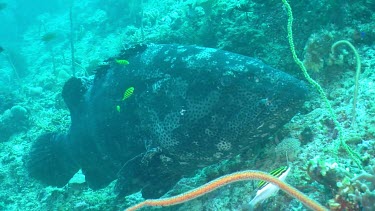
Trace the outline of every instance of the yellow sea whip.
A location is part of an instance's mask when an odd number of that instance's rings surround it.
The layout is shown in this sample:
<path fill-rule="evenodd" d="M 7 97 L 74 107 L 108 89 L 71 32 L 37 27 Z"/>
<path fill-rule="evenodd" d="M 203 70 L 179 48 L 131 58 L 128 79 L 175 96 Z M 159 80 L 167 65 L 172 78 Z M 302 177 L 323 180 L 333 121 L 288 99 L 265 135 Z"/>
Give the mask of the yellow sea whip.
<path fill-rule="evenodd" d="M 258 171 L 248 170 L 246 171 L 242 171 L 222 176 L 206 184 L 184 193 L 174 196 L 168 198 L 158 199 L 152 199 L 144 201 L 124 210 L 127 211 L 135 211 L 142 208 L 150 206 L 170 206 L 186 202 L 206 194 L 226 185 L 239 181 L 250 180 L 263 180 L 267 182 L 271 183 L 277 186 L 282 190 L 291 196 L 295 198 L 311 209 L 317 211 L 327 211 L 329 210 L 317 202 L 311 199 L 306 195 L 295 188 L 275 177 L 271 175 L 264 172 Z"/>

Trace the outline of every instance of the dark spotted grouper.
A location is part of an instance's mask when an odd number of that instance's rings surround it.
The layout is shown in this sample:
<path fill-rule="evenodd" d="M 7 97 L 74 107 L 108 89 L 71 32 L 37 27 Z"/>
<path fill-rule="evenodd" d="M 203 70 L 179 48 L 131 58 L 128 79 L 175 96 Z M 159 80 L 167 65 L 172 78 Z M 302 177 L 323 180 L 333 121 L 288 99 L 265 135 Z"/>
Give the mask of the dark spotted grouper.
<path fill-rule="evenodd" d="M 129 194 L 141 190 L 144 198 L 159 197 L 175 184 L 184 175 L 189 175 L 195 170 L 237 155 L 244 150 L 255 149 L 296 114 L 306 98 L 307 90 L 304 83 L 283 72 L 270 67 L 255 59 L 221 50 L 192 46 L 150 44 L 137 46 L 122 52 L 118 57 L 108 60 L 108 64 L 101 66 L 93 79 L 72 78 L 65 84 L 62 94 L 71 114 L 71 126 L 68 134 L 50 133 L 41 136 L 34 143 L 28 158 L 27 165 L 30 175 L 50 185 L 63 186 L 81 168 L 88 184 L 93 190 L 104 187 L 117 178 L 116 190 L 122 194 Z"/>

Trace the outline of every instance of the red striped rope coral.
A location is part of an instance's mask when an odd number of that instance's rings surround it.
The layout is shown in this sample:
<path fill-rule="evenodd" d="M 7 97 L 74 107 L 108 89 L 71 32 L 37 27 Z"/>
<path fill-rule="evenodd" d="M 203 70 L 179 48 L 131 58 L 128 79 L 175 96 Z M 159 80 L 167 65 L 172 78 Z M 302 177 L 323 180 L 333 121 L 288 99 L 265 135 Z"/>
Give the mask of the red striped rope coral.
<path fill-rule="evenodd" d="M 317 211 L 327 211 L 329 210 L 317 202 L 311 199 L 306 195 L 295 188 L 275 177 L 264 172 L 248 170 L 249 171 L 242 171 L 222 176 L 206 184 L 184 193 L 174 196 L 167 198 L 148 200 L 144 201 L 124 210 L 127 211 L 135 211 L 142 208 L 150 206 L 170 206 L 186 202 L 206 194 L 226 185 L 229 184 L 240 181 L 249 180 L 262 180 L 273 184 L 277 186 L 282 190 L 291 196 L 295 198 L 301 202 L 306 206 L 311 209 Z"/>

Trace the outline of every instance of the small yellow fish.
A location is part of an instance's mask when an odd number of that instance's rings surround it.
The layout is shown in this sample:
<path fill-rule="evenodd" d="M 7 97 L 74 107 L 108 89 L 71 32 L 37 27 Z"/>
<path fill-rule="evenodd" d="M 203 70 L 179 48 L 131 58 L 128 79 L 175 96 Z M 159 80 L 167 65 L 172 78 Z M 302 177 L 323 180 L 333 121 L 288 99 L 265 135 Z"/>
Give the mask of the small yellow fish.
<path fill-rule="evenodd" d="M 134 87 L 129 87 L 124 93 L 122 100 L 123 101 L 132 96 L 132 95 L 134 91 Z"/>
<path fill-rule="evenodd" d="M 128 65 L 129 63 L 130 62 L 124 59 L 115 59 L 115 61 L 117 64 L 124 65 Z"/>
<path fill-rule="evenodd" d="M 117 105 L 116 108 L 116 109 L 119 113 L 121 110 L 120 105 Z"/>
<path fill-rule="evenodd" d="M 47 43 L 56 39 L 57 37 L 57 33 L 53 32 L 49 32 L 45 33 L 41 38 L 41 42 L 42 41 L 45 43 Z"/>

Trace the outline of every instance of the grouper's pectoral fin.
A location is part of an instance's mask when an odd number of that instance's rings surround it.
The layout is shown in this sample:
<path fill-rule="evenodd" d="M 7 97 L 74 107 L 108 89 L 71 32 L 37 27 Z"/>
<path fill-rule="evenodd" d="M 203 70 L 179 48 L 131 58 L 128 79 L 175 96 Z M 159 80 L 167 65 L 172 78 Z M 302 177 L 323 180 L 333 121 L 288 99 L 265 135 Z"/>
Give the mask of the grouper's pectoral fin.
<path fill-rule="evenodd" d="M 108 160 L 103 160 L 96 158 L 89 158 L 93 160 L 86 162 L 88 161 L 85 161 L 83 166 L 82 167 L 82 171 L 85 176 L 85 179 L 89 187 L 94 190 L 97 190 L 105 187 L 115 179 L 116 179 L 116 174 L 117 172 L 115 171 L 116 167 Z M 81 160 L 82 162 L 82 157 Z"/>
<path fill-rule="evenodd" d="M 181 177 L 181 165 L 171 156 L 159 151 L 149 152 L 138 156 L 127 162 L 118 174 L 119 177 L 114 190 L 121 196 L 123 196 L 131 194 L 141 190 L 143 198 L 159 198 L 173 187 Z"/>

